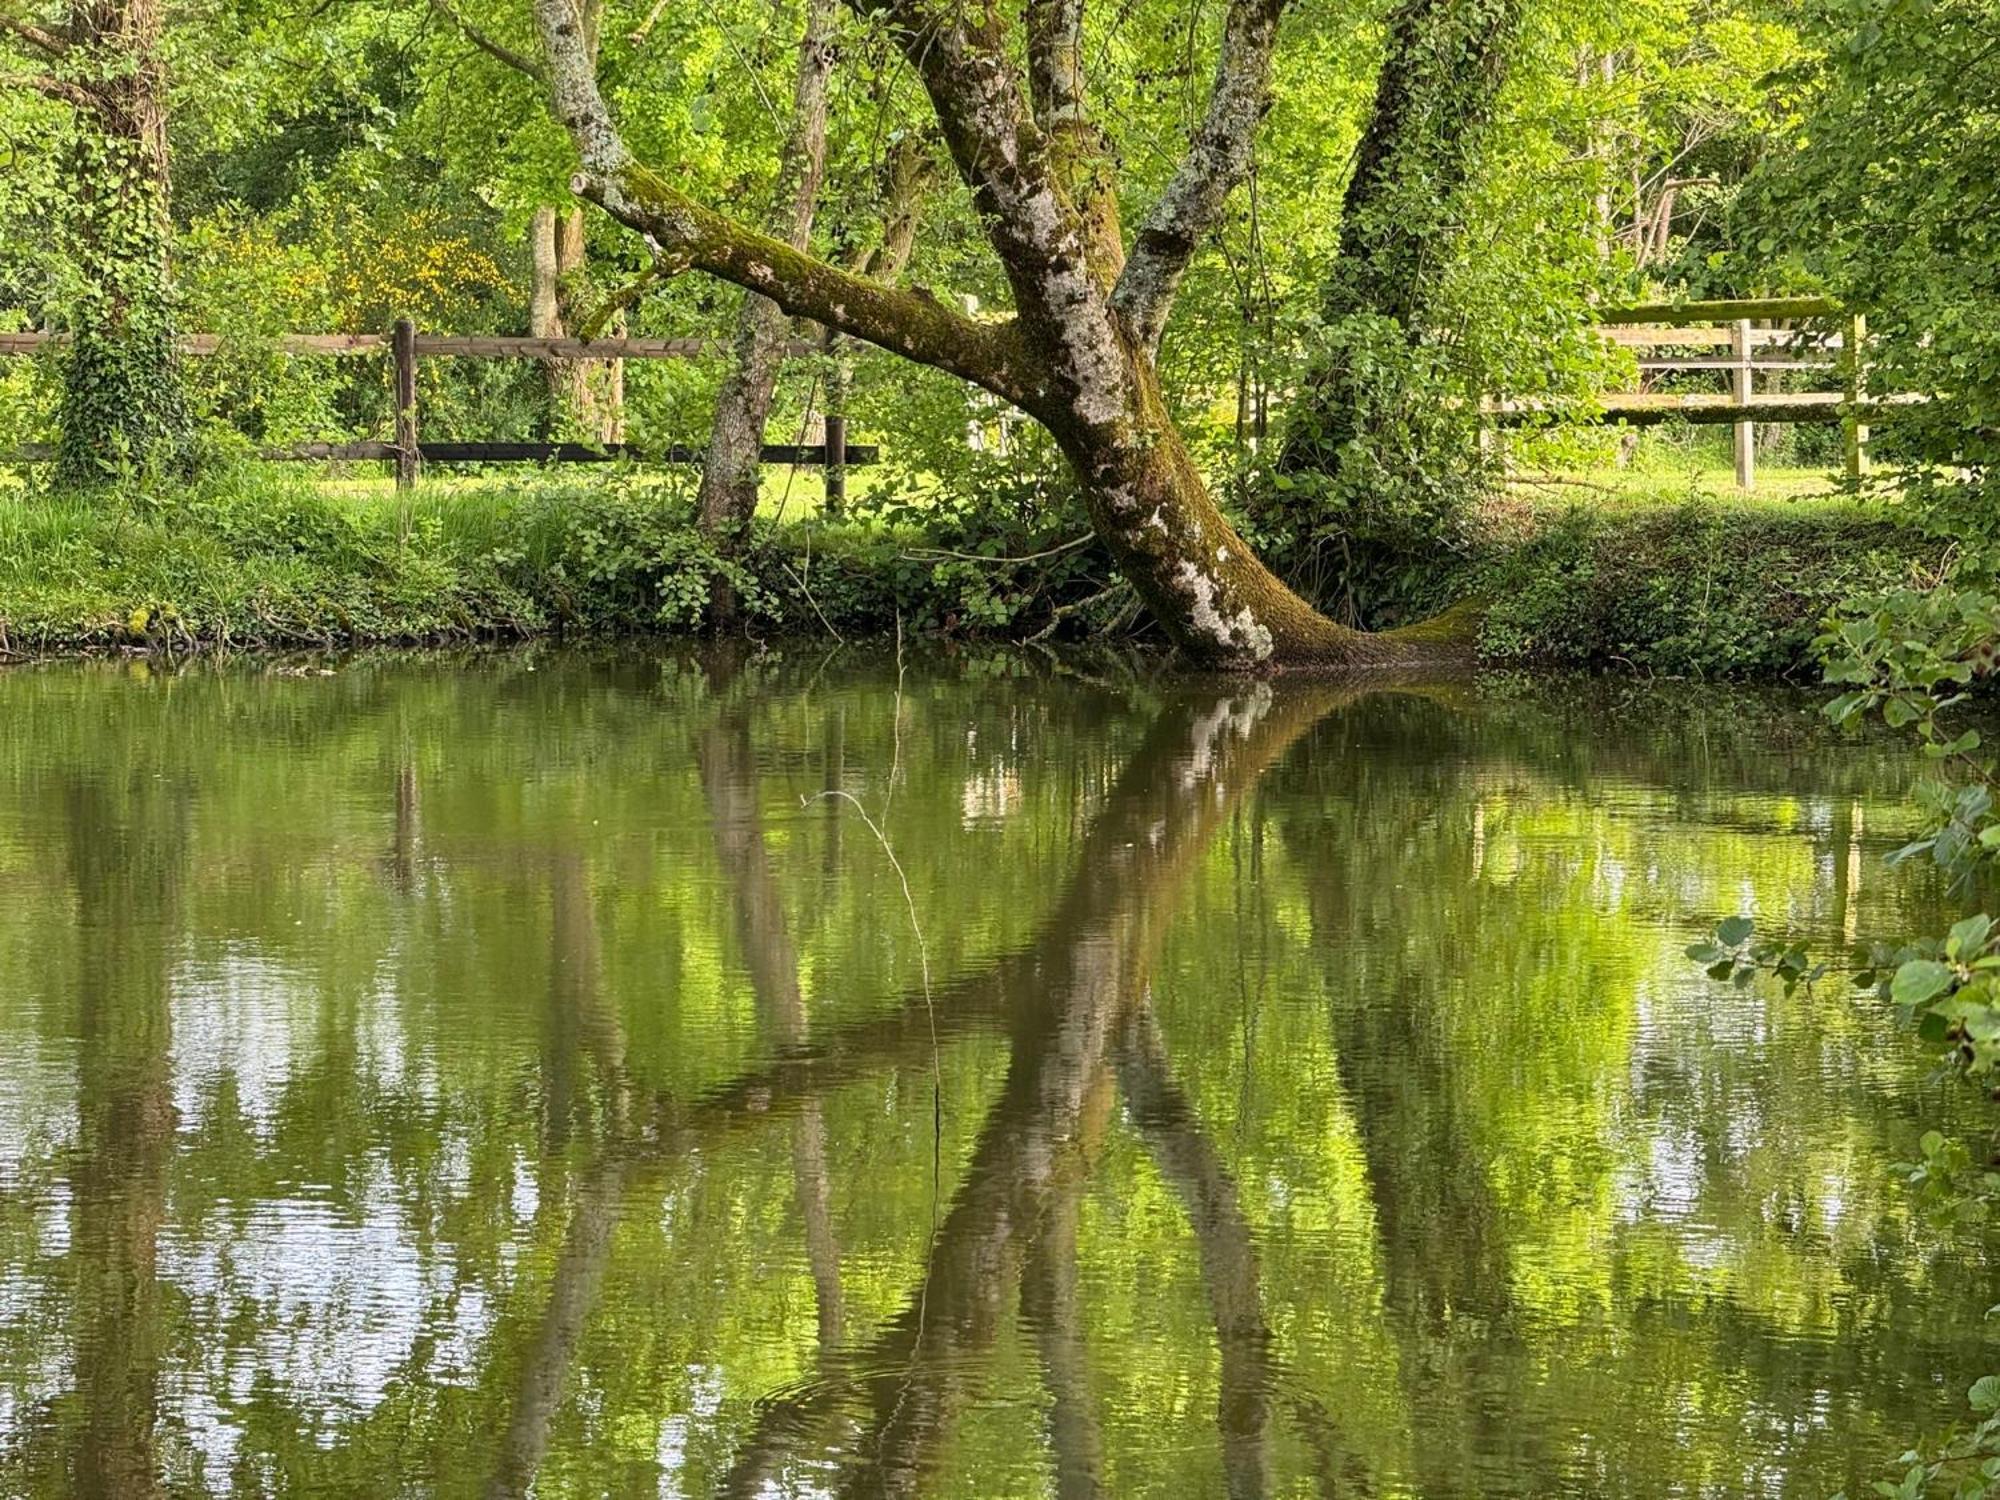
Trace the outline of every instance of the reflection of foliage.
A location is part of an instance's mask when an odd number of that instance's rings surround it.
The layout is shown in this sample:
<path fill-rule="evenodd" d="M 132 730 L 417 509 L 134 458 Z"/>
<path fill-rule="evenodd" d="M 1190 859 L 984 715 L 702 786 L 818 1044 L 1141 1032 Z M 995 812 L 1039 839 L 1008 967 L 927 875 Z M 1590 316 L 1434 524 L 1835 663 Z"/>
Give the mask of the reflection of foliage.
<path fill-rule="evenodd" d="M 875 807 L 894 766 L 890 822 L 940 978 L 944 1193 L 957 1189 L 1015 1059 L 1051 1043 L 1005 997 L 1056 1008 L 1045 934 L 1066 899 L 1133 920 L 1067 952 L 1100 963 L 1159 939 L 1148 1003 L 1183 1106 L 1144 1091 L 1144 1121 L 1112 1106 L 1068 1143 L 1089 1165 L 1075 1213 L 1080 1386 L 1112 1493 L 1223 1492 L 1231 1470 L 1213 1417 L 1225 1391 L 1208 1259 L 1165 1148 L 1207 1143 L 1252 1233 L 1257 1299 L 1234 1306 L 1268 1328 L 1269 1493 L 1297 1492 L 1329 1472 L 1358 1492 L 1472 1493 L 1501 1473 L 1540 1493 L 1589 1471 L 1608 1495 L 1727 1486 L 1753 1453 L 1823 1491 L 1853 1480 L 1857 1453 L 1934 1415 L 1925 1374 L 1956 1360 L 1985 1296 L 1934 1258 L 1884 1168 L 1901 1154 L 1915 1077 L 1896 1033 L 1857 1014 L 1753 991 L 1713 1005 L 1677 977 L 1689 914 L 1726 910 L 1748 883 L 1762 907 L 1797 912 L 1815 943 L 1904 911 L 1891 883 L 1841 886 L 1863 806 L 1872 849 L 1897 840 L 1903 757 L 1837 743 L 1782 702 L 1619 684 L 1378 697 L 1335 708 L 1192 847 L 1176 900 L 1132 872 L 1154 847 L 1141 800 L 1115 836 L 1091 840 L 1173 687 L 1003 656 L 897 674 L 881 657 L 759 656 L 733 674 L 633 650 L 351 661 L 333 677 L 105 664 L 0 678 L 0 723 L 30 726 L 0 778 L 0 967 L 32 1002 L 0 1016 L 0 1067 L 25 1154 L 0 1201 L 0 1264 L 27 1313 L 0 1326 L 0 1381 L 31 1417 L 0 1444 L 0 1491 L 58 1495 L 86 1411 L 66 1390 L 69 1354 L 115 1315 L 78 1291 L 46 1205 L 77 1168 L 70 1007 L 90 961 L 126 980 L 100 1031 L 133 1064 L 169 1062 L 179 1119 L 133 1184 L 156 1183 L 160 1449 L 210 1490 L 243 1471 L 270 1489 L 392 1494 L 451 1473 L 482 1484 L 549 1389 L 538 1493 L 716 1489 L 767 1412 L 796 1398 L 848 1420 L 909 1364 L 874 1362 L 933 1254 L 930 1046 L 895 877 L 839 806 L 800 798 L 843 785 Z M 1054 1409 L 1037 1322 L 1006 1307 L 979 1359 L 932 1367 L 975 1392 L 929 1481 L 944 1496 L 1036 1486 Z M 710 820 L 730 779 L 761 801 L 762 857 L 794 950 L 807 1047 L 755 989 L 760 950 Z M 788 1133 L 817 1101 L 847 1331 L 825 1349 Z M 846 1454 L 779 1424 L 789 1483 L 836 1487 Z M 146 1222 L 98 1214 L 97 1267 L 145 1265 Z M 751 725 L 705 785 L 696 751 L 733 714 Z M 1165 756 L 1135 781 L 1165 800 L 1198 759 Z M 584 1302 L 555 1382 L 544 1362 L 578 1297 Z M 315 1277 L 283 1274 L 283 1251 L 310 1239 Z M 87 940 L 77 890 L 106 882 Z"/>
<path fill-rule="evenodd" d="M 1960 728 L 1975 679 L 1991 674 L 2000 637 L 2000 606 L 1968 567 L 1960 577 L 1850 599 L 1830 616 L 1816 644 L 1828 682 L 1847 689 L 1824 707 L 1827 718 L 1850 727 L 1875 715 L 1915 743 L 1939 773 L 1919 788 L 1929 828 L 1890 856 L 1891 864 L 1926 856 L 1962 896 L 1984 897 L 1987 876 L 2000 858 L 2000 817 L 1995 810 L 1996 764 L 1976 728 Z M 1928 1044 L 1941 1049 L 1944 1066 L 2000 1099 L 1990 1080 L 2000 1057 L 2000 933 L 1990 915 L 1974 911 L 1941 935 L 1872 940 L 1857 953 L 1856 988 L 1872 991 Z M 1972 1388 L 1973 1405 L 1987 1420 L 1925 1452 L 1909 1451 L 1900 1481 L 1876 1481 L 1875 1491 L 1886 1496 L 1986 1496 L 2000 1477 L 2000 1379 L 1988 1376 Z M 2000 1190 L 2000 1173 L 1980 1167 L 1965 1142 L 1932 1128 L 1919 1141 L 1921 1159 L 1896 1166 L 1933 1215 L 1969 1223 L 1984 1222 Z M 1747 988 L 1761 973 L 1775 974 L 1789 988 L 1825 973 L 1826 964 L 1810 965 L 1803 942 L 1752 942 L 1749 918 L 1724 920 L 1712 940 L 1687 950 L 1715 976 Z"/>

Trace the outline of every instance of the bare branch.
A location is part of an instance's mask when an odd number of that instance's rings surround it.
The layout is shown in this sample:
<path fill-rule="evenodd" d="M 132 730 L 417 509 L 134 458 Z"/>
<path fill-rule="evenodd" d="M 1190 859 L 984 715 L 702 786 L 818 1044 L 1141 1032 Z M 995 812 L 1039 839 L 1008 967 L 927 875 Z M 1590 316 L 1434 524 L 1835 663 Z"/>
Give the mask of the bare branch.
<path fill-rule="evenodd" d="M 11 34 L 46 56 L 53 58 L 63 56 L 68 50 L 68 43 L 61 37 L 37 25 L 0 11 L 0 31 Z"/>
<path fill-rule="evenodd" d="M 32 90 L 52 99 L 68 103 L 79 109 L 95 109 L 100 101 L 81 85 L 46 74 L 0 74 L 0 88 L 15 88 Z"/>
<path fill-rule="evenodd" d="M 463 17 L 448 0 L 431 0 L 432 9 L 455 27 L 478 49 L 508 67 L 540 83 L 547 83 L 547 70 L 537 61 L 508 47 Z"/>
<path fill-rule="evenodd" d="M 895 289 L 833 265 L 698 204 L 632 158 L 602 98 L 586 47 L 582 24 L 570 0 L 535 0 L 535 12 L 547 59 L 552 109 L 577 148 L 584 170 L 572 180 L 572 189 L 643 235 L 669 270 L 696 268 L 771 299 L 788 312 L 974 382 L 1020 405 L 1030 397 L 1034 373 L 1011 324 L 984 324 L 951 311 L 926 292 Z"/>
<path fill-rule="evenodd" d="M 1196 248 L 1215 226 L 1228 195 L 1250 171 L 1256 129 L 1269 106 L 1273 59 L 1281 15 L 1289 0 L 1233 0 L 1225 22 L 1217 70 L 1206 115 L 1177 171 L 1138 233 L 1113 301 L 1135 339 L 1150 353 L 1156 350 L 1177 291 Z"/>

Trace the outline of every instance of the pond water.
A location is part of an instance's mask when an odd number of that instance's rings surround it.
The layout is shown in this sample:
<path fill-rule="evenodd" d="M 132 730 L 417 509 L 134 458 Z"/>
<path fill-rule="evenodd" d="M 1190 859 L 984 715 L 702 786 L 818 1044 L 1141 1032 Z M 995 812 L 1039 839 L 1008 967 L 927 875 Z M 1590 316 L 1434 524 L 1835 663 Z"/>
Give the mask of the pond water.
<path fill-rule="evenodd" d="M 1793 997 L 1710 984 L 1680 950 L 1739 909 L 1827 948 L 1905 923 L 1921 898 L 1881 864 L 1910 826 L 1911 755 L 1820 731 L 1803 699 L 1638 684 L 1471 682 L 1365 693 L 1327 684 L 1192 683 L 1110 662 L 779 656 L 750 660 L 542 653 L 349 661 L 335 670 L 62 665 L 0 677 L 0 1495 L 1817 1496 L 1865 1484 L 1999 1360 L 1982 1315 L 2000 1296 L 1980 1238 L 1927 1225 L 1892 1172 L 1925 1123 L 1968 1108 L 1889 1018 L 1836 982 Z"/>

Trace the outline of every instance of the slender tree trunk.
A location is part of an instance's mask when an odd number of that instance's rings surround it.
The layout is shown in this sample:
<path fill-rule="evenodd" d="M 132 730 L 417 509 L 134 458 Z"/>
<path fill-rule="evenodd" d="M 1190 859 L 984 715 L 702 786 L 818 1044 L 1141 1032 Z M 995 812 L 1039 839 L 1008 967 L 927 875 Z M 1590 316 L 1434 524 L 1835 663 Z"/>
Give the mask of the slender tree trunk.
<path fill-rule="evenodd" d="M 758 293 L 746 291 L 732 347 L 730 368 L 719 390 L 697 502 L 698 525 L 727 551 L 735 548 L 754 515 L 758 500 L 764 432 L 775 392 L 789 320 L 780 304 Z M 804 250 L 809 240 L 825 164 L 828 83 L 833 61 L 832 36 L 834 0 L 807 0 L 805 31 L 800 44 L 791 119 L 781 155 L 769 229 L 795 249 Z M 735 623 L 739 603 L 727 579 L 716 577 L 711 598 L 711 623 L 721 629 Z"/>
<path fill-rule="evenodd" d="M 935 171 L 927 149 L 913 137 L 904 137 L 892 148 L 883 170 L 881 240 L 851 263 L 859 274 L 890 287 L 898 283 L 911 256 L 924 202 L 935 182 Z M 832 327 L 821 327 L 821 350 L 827 365 L 826 413 L 845 417 L 852 384 L 853 365 L 847 339 Z M 838 516 L 840 507 L 830 489 L 827 501 L 828 516 Z"/>
<path fill-rule="evenodd" d="M 585 263 L 585 226 L 580 206 L 561 211 L 546 204 L 535 209 L 530 228 L 531 267 L 530 334 L 538 338 L 564 338 L 580 327 L 585 311 L 577 282 Z M 552 358 L 543 362 L 548 391 L 551 436 L 574 429 L 588 441 L 610 443 L 623 439 L 623 361 Z"/>
<path fill-rule="evenodd" d="M 63 38 L 48 38 L 77 78 L 75 134 L 65 174 L 71 194 L 68 237 L 80 273 L 81 293 L 67 316 L 73 336 L 60 411 L 57 481 L 78 487 L 100 484 L 125 469 L 178 463 L 184 457 L 192 430 L 179 368 L 170 283 L 171 229 L 160 0 L 76 0 Z"/>

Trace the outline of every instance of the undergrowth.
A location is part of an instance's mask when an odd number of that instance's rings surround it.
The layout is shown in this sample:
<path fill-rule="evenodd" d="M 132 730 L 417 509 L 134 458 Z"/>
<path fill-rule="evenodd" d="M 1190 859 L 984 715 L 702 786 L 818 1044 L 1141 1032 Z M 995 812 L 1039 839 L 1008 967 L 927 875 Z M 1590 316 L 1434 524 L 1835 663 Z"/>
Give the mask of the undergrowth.
<path fill-rule="evenodd" d="M 1059 506 L 997 521 L 994 507 L 887 508 L 838 524 L 818 519 L 761 525 L 744 557 L 724 560 L 693 527 L 689 481 L 674 473 L 628 469 L 467 484 L 424 483 L 411 495 L 343 492 L 297 470 L 253 465 L 208 474 L 192 485 L 96 496 L 0 489 L 0 650 L 14 656 L 70 650 L 408 643 L 553 634 L 685 633 L 697 629 L 716 573 L 733 579 L 752 634 L 869 636 L 893 631 L 1014 641 L 1146 632 L 1144 615 L 1079 522 Z M 1803 666 L 1821 618 L 1839 598 L 1924 571 L 1937 549 L 1878 513 L 1844 501 L 1769 502 L 1699 499 L 1616 507 L 1516 507 L 1489 517 L 1475 546 L 1451 559 L 1409 559 L 1433 608 L 1474 596 L 1487 605 L 1481 646 L 1491 660 L 1618 666 L 1669 676 L 1780 675 Z"/>

